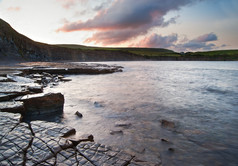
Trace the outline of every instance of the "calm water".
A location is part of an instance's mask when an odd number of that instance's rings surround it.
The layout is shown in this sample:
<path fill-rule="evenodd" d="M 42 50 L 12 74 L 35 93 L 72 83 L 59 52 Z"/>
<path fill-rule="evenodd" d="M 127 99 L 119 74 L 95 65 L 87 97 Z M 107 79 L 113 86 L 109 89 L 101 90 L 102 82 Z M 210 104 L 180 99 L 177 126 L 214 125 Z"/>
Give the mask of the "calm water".
<path fill-rule="evenodd" d="M 66 99 L 63 117 L 59 122 L 73 127 L 81 134 L 89 133 L 94 135 L 96 141 L 104 144 L 116 146 L 120 148 L 134 153 L 142 159 L 159 163 L 161 158 L 163 165 L 238 165 L 238 62 L 112 62 L 106 64 L 116 64 L 124 67 L 124 72 L 105 75 L 86 75 L 68 76 L 73 81 L 61 84 L 57 87 L 49 90 L 54 91 L 59 91 L 63 93 Z M 175 122 L 175 129 L 162 128 L 160 122 L 163 119 Z M 118 127 L 114 124 L 123 122 L 132 124 L 128 128 Z M 74 113 L 77 111 L 81 112 L 84 117 L 80 120 Z M 111 136 L 110 131 L 117 131 L 122 130 L 123 134 L 119 133 Z M 169 143 L 160 141 L 162 138 L 168 140 Z M 174 152 L 168 151 L 168 148 L 173 148 Z"/>

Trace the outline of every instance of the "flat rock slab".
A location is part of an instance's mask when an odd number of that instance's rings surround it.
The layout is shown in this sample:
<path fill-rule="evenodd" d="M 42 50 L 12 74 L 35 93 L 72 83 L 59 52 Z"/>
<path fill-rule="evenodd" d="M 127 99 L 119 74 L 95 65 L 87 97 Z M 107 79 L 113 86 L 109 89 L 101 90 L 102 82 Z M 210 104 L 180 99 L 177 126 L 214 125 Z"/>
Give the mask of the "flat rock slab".
<path fill-rule="evenodd" d="M 29 93 L 27 87 L 26 85 L 25 87 L 25 85 L 14 82 L 2 82 L 0 85 L 0 93 L 16 93 L 24 95 L 25 94 Z"/>
<path fill-rule="evenodd" d="M 35 81 L 29 78 L 24 77 L 20 76 L 12 75 L 7 75 L 7 78 L 13 81 L 23 83 L 34 83 Z"/>
<path fill-rule="evenodd" d="M 17 101 L 11 101 L 13 102 L 9 101 L 11 102 L 0 102 L 0 111 L 3 112 L 19 113 L 24 113 L 25 111 L 24 105 L 23 102 Z"/>
<path fill-rule="evenodd" d="M 18 95 L 13 93 L 11 94 L 0 93 L 0 102 L 5 101 L 7 101 L 11 99 L 16 97 Z"/>
<path fill-rule="evenodd" d="M 24 73 L 29 74 L 42 73 L 46 72 L 52 74 L 105 74 L 109 73 L 120 72 L 122 71 L 122 67 L 118 66 L 111 66 L 103 64 L 95 64 L 75 63 L 62 63 L 44 62 L 33 62 L 29 63 L 21 63 L 21 65 L 25 66 L 29 66 L 24 68 L 18 68 Z"/>
<path fill-rule="evenodd" d="M 0 76 L 0 82 L 9 82 L 10 80 L 6 77 L 4 77 Z"/>
<path fill-rule="evenodd" d="M 56 123 L 41 121 L 34 121 L 28 124 L 23 122 L 19 122 L 20 114 L 15 114 L 0 112 L 0 159 L 0 165 L 25 165 L 29 166 L 36 165 L 66 165 L 73 166 L 71 165 L 94 166 L 108 166 L 115 165 L 119 166 L 123 165 L 138 166 L 146 164 L 147 165 L 149 163 L 139 163 L 135 161 L 133 156 L 118 149 L 107 146 L 93 142 L 86 142 L 82 141 L 77 145 L 73 145 L 73 143 L 65 138 L 61 137 L 63 135 L 73 129 Z"/>

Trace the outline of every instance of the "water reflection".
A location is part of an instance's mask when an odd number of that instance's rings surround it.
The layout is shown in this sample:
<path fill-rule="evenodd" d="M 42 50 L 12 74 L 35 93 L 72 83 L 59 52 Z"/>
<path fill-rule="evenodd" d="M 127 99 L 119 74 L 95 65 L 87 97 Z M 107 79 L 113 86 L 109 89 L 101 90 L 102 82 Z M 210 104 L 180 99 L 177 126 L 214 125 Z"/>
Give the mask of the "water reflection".
<path fill-rule="evenodd" d="M 94 135 L 96 141 L 102 143 L 119 147 L 135 153 L 145 160 L 157 162 L 162 158 L 163 165 L 236 165 L 238 161 L 236 157 L 238 153 L 238 134 L 237 130 L 238 126 L 238 107 L 237 103 L 238 95 L 238 62 L 119 62 L 116 63 L 125 67 L 124 72 L 107 75 L 88 76 L 90 75 L 69 76 L 73 81 L 62 84 L 50 90 L 55 91 L 63 92 L 66 99 L 62 123 L 69 125 L 77 129 L 81 133 L 88 133 Z M 160 120 L 165 119 L 175 123 L 175 130 L 171 130 L 161 127 Z M 129 122 L 133 125 L 125 129 L 114 125 L 119 122 Z M 77 110 L 84 115 L 82 119 L 77 118 L 74 114 Z M 109 131 L 115 131 L 122 130 L 124 134 L 117 134 L 111 135 Z M 160 140 L 167 140 L 168 142 Z"/>

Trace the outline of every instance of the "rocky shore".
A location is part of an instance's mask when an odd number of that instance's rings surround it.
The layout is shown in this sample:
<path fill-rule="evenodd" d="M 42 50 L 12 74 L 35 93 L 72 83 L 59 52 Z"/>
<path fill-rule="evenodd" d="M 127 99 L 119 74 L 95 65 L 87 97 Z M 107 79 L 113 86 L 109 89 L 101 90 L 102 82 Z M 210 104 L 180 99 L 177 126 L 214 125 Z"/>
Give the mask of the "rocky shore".
<path fill-rule="evenodd" d="M 52 87 L 58 85 L 60 82 L 71 81 L 62 75 L 75 74 L 105 74 L 122 71 L 122 67 L 116 66 L 112 66 L 97 64 L 93 64 L 89 65 L 87 64 L 65 63 L 36 62 L 28 63 L 22 63 L 15 67 L 1 67 L 0 78 L 0 108 L 1 112 L 6 112 L 19 113 L 25 118 L 31 119 L 40 115 L 55 114 L 63 111 L 64 101 L 64 96 L 60 93 L 44 93 L 43 88 L 48 86 Z"/>
<path fill-rule="evenodd" d="M 1 130 L 0 137 L 0 165 L 93 165 L 128 165 L 132 166 L 141 165 L 156 165 L 154 164 L 140 160 L 133 155 L 111 147 L 94 142 L 93 135 L 78 136 L 75 129 L 61 125 L 56 123 L 36 120 L 39 116 L 46 116 L 63 112 L 64 100 L 64 96 L 60 93 L 44 93 L 44 87 L 48 86 L 52 87 L 57 85 L 63 81 L 70 81 L 62 75 L 73 74 L 104 74 L 122 71 L 122 67 L 96 64 L 86 65 L 88 64 L 58 63 L 37 63 L 24 63 L 14 67 L 0 67 L 0 126 Z"/>

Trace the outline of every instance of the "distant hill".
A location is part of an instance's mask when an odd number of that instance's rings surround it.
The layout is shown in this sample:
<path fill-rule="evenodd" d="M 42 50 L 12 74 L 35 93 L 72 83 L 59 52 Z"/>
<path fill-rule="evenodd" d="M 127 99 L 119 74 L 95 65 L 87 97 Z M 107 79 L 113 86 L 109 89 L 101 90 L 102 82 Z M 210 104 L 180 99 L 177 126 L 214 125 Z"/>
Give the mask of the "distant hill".
<path fill-rule="evenodd" d="M 186 53 L 184 54 L 177 53 L 171 50 L 158 48 L 119 48 L 97 47 L 90 47 L 79 45 L 69 45 L 65 44 L 59 45 L 51 45 L 37 42 L 30 39 L 14 30 L 8 23 L 1 19 L 0 20 L 0 60 L 11 61 L 66 61 L 64 60 L 73 61 L 121 61 L 144 60 L 238 60 L 238 50 L 213 51 L 207 52 Z"/>

